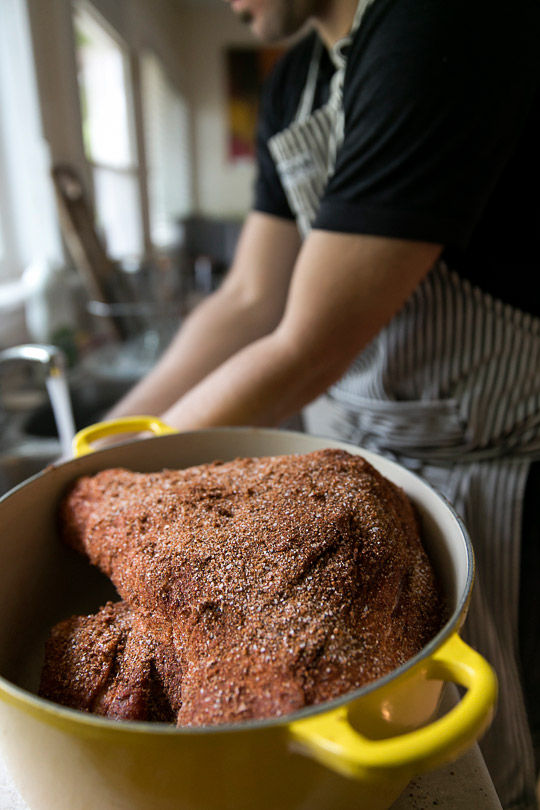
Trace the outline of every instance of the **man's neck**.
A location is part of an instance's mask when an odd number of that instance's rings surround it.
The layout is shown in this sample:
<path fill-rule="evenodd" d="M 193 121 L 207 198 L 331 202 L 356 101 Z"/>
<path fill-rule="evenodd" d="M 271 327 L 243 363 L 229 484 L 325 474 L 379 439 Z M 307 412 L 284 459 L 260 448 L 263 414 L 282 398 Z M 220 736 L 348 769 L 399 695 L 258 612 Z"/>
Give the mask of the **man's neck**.
<path fill-rule="evenodd" d="M 351 28 L 358 3 L 358 0 L 334 0 L 324 5 L 324 9 L 321 13 L 314 16 L 313 22 L 325 44 L 330 48 L 337 42 L 348 34 Z"/>

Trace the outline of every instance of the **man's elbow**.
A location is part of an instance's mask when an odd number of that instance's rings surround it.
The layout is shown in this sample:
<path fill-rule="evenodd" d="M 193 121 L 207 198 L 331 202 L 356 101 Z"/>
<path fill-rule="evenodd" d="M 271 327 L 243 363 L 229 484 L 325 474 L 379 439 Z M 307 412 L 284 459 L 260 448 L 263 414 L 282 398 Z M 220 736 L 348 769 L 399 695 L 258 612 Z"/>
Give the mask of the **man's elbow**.
<path fill-rule="evenodd" d="M 297 334 L 293 331 L 287 329 L 281 324 L 274 333 L 274 337 L 281 345 L 283 361 L 287 366 L 291 378 L 295 380 L 298 386 L 304 389 L 309 400 L 314 398 L 326 390 L 329 386 L 338 381 L 345 372 L 356 355 L 356 351 L 351 351 L 351 347 L 349 342 L 336 336 L 326 339 L 305 334 Z"/>

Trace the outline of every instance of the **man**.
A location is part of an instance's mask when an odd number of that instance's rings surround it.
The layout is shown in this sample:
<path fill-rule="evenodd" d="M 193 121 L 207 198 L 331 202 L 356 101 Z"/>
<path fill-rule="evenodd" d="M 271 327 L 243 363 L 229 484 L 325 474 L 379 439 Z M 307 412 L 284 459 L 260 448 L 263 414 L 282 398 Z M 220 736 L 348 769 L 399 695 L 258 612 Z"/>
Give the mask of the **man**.
<path fill-rule="evenodd" d="M 269 80 L 262 101 L 255 203 L 242 232 L 233 265 L 222 287 L 192 314 L 156 368 L 112 411 L 113 417 L 151 412 L 179 429 L 238 424 L 278 424 L 327 390 L 331 395 L 334 429 L 345 439 L 391 455 L 424 476 L 448 496 L 466 521 L 475 546 L 478 575 L 468 625 L 469 640 L 493 662 L 500 676 L 501 698 L 496 723 L 485 739 L 484 752 L 505 808 L 536 809 L 533 747 L 520 683 L 533 655 L 523 639 L 538 637 L 538 596 L 525 590 L 521 608 L 521 660 L 517 657 L 520 542 L 526 481 L 534 483 L 540 451 L 540 302 L 537 296 L 540 162 L 539 158 L 540 6 L 536 0 L 518 0 L 511 10 L 499 0 L 251 0 L 230 0 L 232 7 L 262 40 L 273 41 L 308 27 L 307 34 L 290 49 Z M 538 564 L 538 543 L 526 541 L 523 552 L 529 566 Z M 524 684 L 533 695 L 538 683 L 538 664 Z M 527 705 L 532 726 L 538 701 Z M 531 531 L 525 502 L 525 538 Z"/>

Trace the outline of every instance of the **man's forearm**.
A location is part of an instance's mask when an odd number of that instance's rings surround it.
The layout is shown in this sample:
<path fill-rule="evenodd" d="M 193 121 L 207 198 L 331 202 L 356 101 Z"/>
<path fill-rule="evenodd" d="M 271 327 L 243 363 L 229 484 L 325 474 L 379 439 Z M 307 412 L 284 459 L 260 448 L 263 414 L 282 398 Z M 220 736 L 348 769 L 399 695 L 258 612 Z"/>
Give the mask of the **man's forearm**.
<path fill-rule="evenodd" d="M 382 238 L 314 231 L 305 243 L 296 265 L 283 317 L 274 331 L 246 346 L 210 374 L 163 414 L 166 421 L 179 430 L 229 424 L 276 425 L 299 410 L 341 377 L 352 360 L 399 310 L 441 253 L 440 245 Z"/>
<path fill-rule="evenodd" d="M 329 380 L 317 372 L 317 367 L 308 368 L 305 362 L 295 351 L 292 345 L 282 338 L 279 330 L 254 342 L 237 353 L 209 375 L 170 408 L 162 414 L 163 421 L 180 430 L 222 425 L 277 425 L 284 419 L 299 411 L 306 403 L 325 390 Z"/>
<path fill-rule="evenodd" d="M 167 410 L 188 391 L 229 358 L 251 342 L 271 332 L 277 325 L 282 315 L 291 274 L 300 244 L 295 224 L 257 212 L 250 214 L 242 230 L 231 271 L 217 292 L 201 303 L 188 319 L 154 370 L 131 391 L 108 415 L 112 418 L 143 414 L 157 415 Z"/>
<path fill-rule="evenodd" d="M 246 306 L 233 295 L 225 291 L 217 293 L 204 301 L 189 317 L 166 351 L 156 367 L 121 400 L 107 415 L 111 418 L 150 413 L 156 415 L 166 410 L 202 379 L 249 342 L 261 336 L 267 327 L 257 310 Z"/>

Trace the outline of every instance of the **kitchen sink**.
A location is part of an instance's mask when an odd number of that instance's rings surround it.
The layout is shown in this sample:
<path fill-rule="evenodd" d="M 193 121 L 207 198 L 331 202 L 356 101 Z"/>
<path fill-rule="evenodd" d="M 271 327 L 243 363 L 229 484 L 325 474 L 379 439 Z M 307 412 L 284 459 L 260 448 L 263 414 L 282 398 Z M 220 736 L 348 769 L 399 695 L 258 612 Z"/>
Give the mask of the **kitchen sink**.
<path fill-rule="evenodd" d="M 77 431 L 93 423 L 101 420 L 107 412 L 119 399 L 125 389 L 111 384 L 93 383 L 70 388 L 70 397 L 75 427 Z M 23 431 L 26 436 L 37 437 L 57 437 L 57 426 L 51 405 L 48 401 L 26 416 L 23 425 Z"/>
<path fill-rule="evenodd" d="M 0 350 L 0 495 L 41 470 L 56 459 L 69 456 L 73 432 L 100 421 L 117 401 L 151 369 L 178 326 L 178 315 L 175 310 L 173 319 L 161 319 L 158 327 L 151 328 L 123 343 L 106 343 L 91 352 L 74 368 L 68 368 L 67 357 L 58 346 L 47 344 L 24 344 Z M 61 433 L 59 438 L 57 423 L 50 400 L 55 402 Z"/>
<path fill-rule="evenodd" d="M 42 441 L 23 440 L 4 452 L 0 456 L 0 496 L 4 494 L 27 479 L 41 471 L 61 456 L 59 440 L 53 439 Z"/>
<path fill-rule="evenodd" d="M 42 395 L 31 407 L 19 407 L 11 411 L 3 411 L 0 415 L 0 496 L 62 457 L 62 451 L 52 407 L 47 399 Z M 71 380 L 69 387 L 75 429 L 79 430 L 88 425 L 100 421 L 111 407 L 126 392 L 128 385 L 110 380 Z M 5 398 L 9 403 L 9 395 Z"/>

